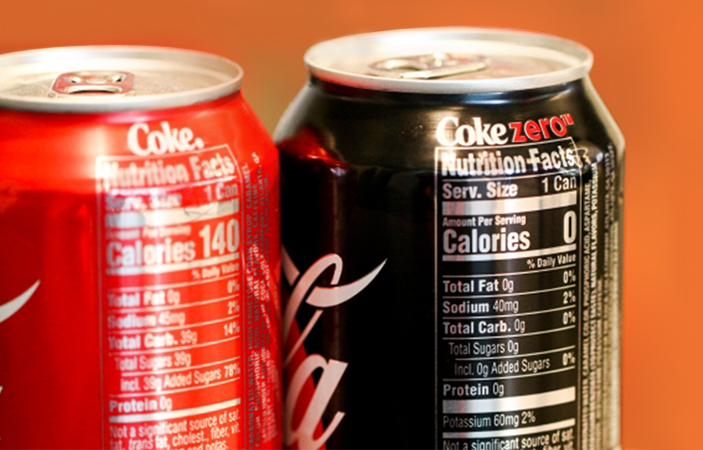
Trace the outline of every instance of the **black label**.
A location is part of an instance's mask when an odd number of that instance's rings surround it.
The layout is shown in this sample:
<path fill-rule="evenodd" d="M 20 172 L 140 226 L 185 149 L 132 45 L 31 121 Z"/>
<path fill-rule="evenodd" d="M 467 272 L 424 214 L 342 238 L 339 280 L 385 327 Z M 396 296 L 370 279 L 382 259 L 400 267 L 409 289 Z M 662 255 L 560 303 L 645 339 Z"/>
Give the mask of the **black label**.
<path fill-rule="evenodd" d="M 583 341 L 582 330 L 584 267 L 584 205 L 585 173 L 592 174 L 587 160 L 569 137 L 538 143 L 494 147 L 436 148 L 436 319 L 437 447 L 445 449 L 504 449 L 579 448 Z"/>

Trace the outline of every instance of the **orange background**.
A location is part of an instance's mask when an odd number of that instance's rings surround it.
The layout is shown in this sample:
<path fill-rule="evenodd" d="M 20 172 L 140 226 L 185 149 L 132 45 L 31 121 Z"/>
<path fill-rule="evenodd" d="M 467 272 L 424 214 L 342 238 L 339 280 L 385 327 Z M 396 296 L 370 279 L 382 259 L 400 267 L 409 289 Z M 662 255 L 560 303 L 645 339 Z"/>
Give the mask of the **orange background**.
<path fill-rule="evenodd" d="M 703 448 L 702 378 L 700 359 L 703 355 L 703 301 L 701 282 L 703 278 L 703 204 L 703 150 L 699 134 L 703 126 L 699 117 L 703 99 L 699 78 L 703 75 L 701 52 L 703 15 L 694 1 L 664 0 L 503 1 L 443 0 L 282 0 L 278 1 L 176 0 L 3 0 L 0 4 L 0 52 L 52 46 L 96 44 L 143 44 L 191 48 L 221 54 L 239 62 L 245 68 L 243 91 L 270 131 L 305 79 L 302 57 L 305 48 L 319 41 L 352 33 L 400 28 L 450 25 L 510 27 L 535 30 L 567 37 L 587 45 L 595 53 L 594 83 L 624 132 L 627 141 L 623 393 L 623 441 L 625 448 Z"/>

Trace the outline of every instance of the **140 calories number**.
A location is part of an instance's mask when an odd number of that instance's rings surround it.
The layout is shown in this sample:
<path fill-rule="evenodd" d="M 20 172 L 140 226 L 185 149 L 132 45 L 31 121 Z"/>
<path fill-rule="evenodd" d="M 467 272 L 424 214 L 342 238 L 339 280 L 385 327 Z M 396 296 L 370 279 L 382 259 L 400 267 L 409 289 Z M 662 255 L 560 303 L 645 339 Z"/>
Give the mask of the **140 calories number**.
<path fill-rule="evenodd" d="M 237 251 L 240 245 L 239 222 L 237 219 L 231 219 L 225 223 L 224 221 L 216 224 L 213 231 L 210 224 L 205 225 L 198 235 L 203 239 L 203 247 L 204 257 L 208 258 L 214 253 L 224 256 L 225 252 L 232 253 Z"/>

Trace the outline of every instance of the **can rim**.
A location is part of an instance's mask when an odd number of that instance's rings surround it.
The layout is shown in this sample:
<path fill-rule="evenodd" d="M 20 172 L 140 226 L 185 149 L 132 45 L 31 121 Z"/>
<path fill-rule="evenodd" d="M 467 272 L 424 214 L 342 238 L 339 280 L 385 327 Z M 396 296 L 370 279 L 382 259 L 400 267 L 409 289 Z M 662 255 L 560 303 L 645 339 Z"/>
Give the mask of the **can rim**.
<path fill-rule="evenodd" d="M 35 64 L 48 63 L 53 60 L 71 57 L 76 61 L 89 61 L 93 58 L 108 57 L 107 55 L 118 55 L 122 57 L 136 56 L 145 60 L 172 63 L 190 64 L 199 69 L 220 73 L 224 78 L 219 84 L 176 92 L 140 95 L 128 97 L 90 96 L 78 96 L 71 98 L 34 97 L 0 93 L 0 108 L 47 112 L 94 113 L 142 110 L 153 110 L 180 107 L 213 100 L 235 93 L 240 89 L 244 71 L 238 64 L 226 58 L 202 51 L 154 46 L 112 45 L 96 45 L 94 46 L 75 46 L 28 50 L 9 53 L 0 56 L 0 78 L 9 68 L 24 64 Z"/>
<path fill-rule="evenodd" d="M 515 91 L 546 87 L 577 80 L 587 76 L 593 64 L 593 54 L 587 47 L 574 41 L 548 34 L 521 30 L 494 28 L 468 27 L 441 27 L 392 30 L 352 35 L 321 42 L 312 46 L 305 52 L 304 61 L 310 76 L 333 83 L 357 88 L 382 91 L 435 94 L 465 94 Z M 426 39 L 431 37 L 438 38 L 469 38 L 508 43 L 534 49 L 545 49 L 560 55 L 571 62 L 565 68 L 536 75 L 483 79 L 424 80 L 389 78 L 381 77 L 335 68 L 329 64 L 330 58 L 341 53 L 339 46 L 384 45 L 404 39 Z"/>

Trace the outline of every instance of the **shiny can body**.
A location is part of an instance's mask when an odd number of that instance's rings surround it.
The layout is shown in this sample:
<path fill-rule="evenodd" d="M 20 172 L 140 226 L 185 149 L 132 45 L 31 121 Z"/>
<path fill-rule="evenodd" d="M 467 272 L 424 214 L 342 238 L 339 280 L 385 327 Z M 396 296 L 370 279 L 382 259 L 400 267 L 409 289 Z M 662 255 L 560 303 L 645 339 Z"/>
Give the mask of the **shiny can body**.
<path fill-rule="evenodd" d="M 279 335 L 279 174 L 277 151 L 236 86 L 227 93 L 214 93 L 214 98 L 182 99 L 172 91 L 176 104 L 162 103 L 159 92 L 130 106 L 100 96 L 100 86 L 90 87 L 93 105 L 73 107 L 71 97 L 53 111 L 51 100 L 36 97 L 39 107 L 15 99 L 0 110 L 0 374 L 0 448 L 55 448 L 172 449 L 279 448 L 281 444 L 281 396 Z M 145 61 L 164 53 L 185 59 L 196 53 L 127 47 L 106 49 L 90 48 L 86 53 L 147 54 Z M 168 86 L 170 76 L 158 76 Z"/>
<path fill-rule="evenodd" d="M 505 42 L 517 38 L 509 31 L 454 29 L 446 30 L 412 30 L 364 35 L 321 44 L 306 55 L 311 78 L 284 116 L 274 136 L 281 153 L 283 186 L 282 209 L 283 274 L 289 288 L 283 323 L 286 396 L 285 443 L 292 448 L 546 448 L 611 449 L 619 447 L 621 262 L 624 140 L 584 71 L 545 85 L 523 79 L 488 79 L 493 85 L 452 80 L 374 78 L 381 63 L 372 64 L 371 75 L 344 66 L 344 49 L 355 52 L 348 64 L 363 65 L 363 53 L 388 55 L 396 40 L 441 41 L 443 36 L 467 34 L 480 41 L 498 34 Z M 392 66 L 404 70 L 422 58 L 408 57 Z M 527 34 L 526 41 L 544 38 Z"/>

